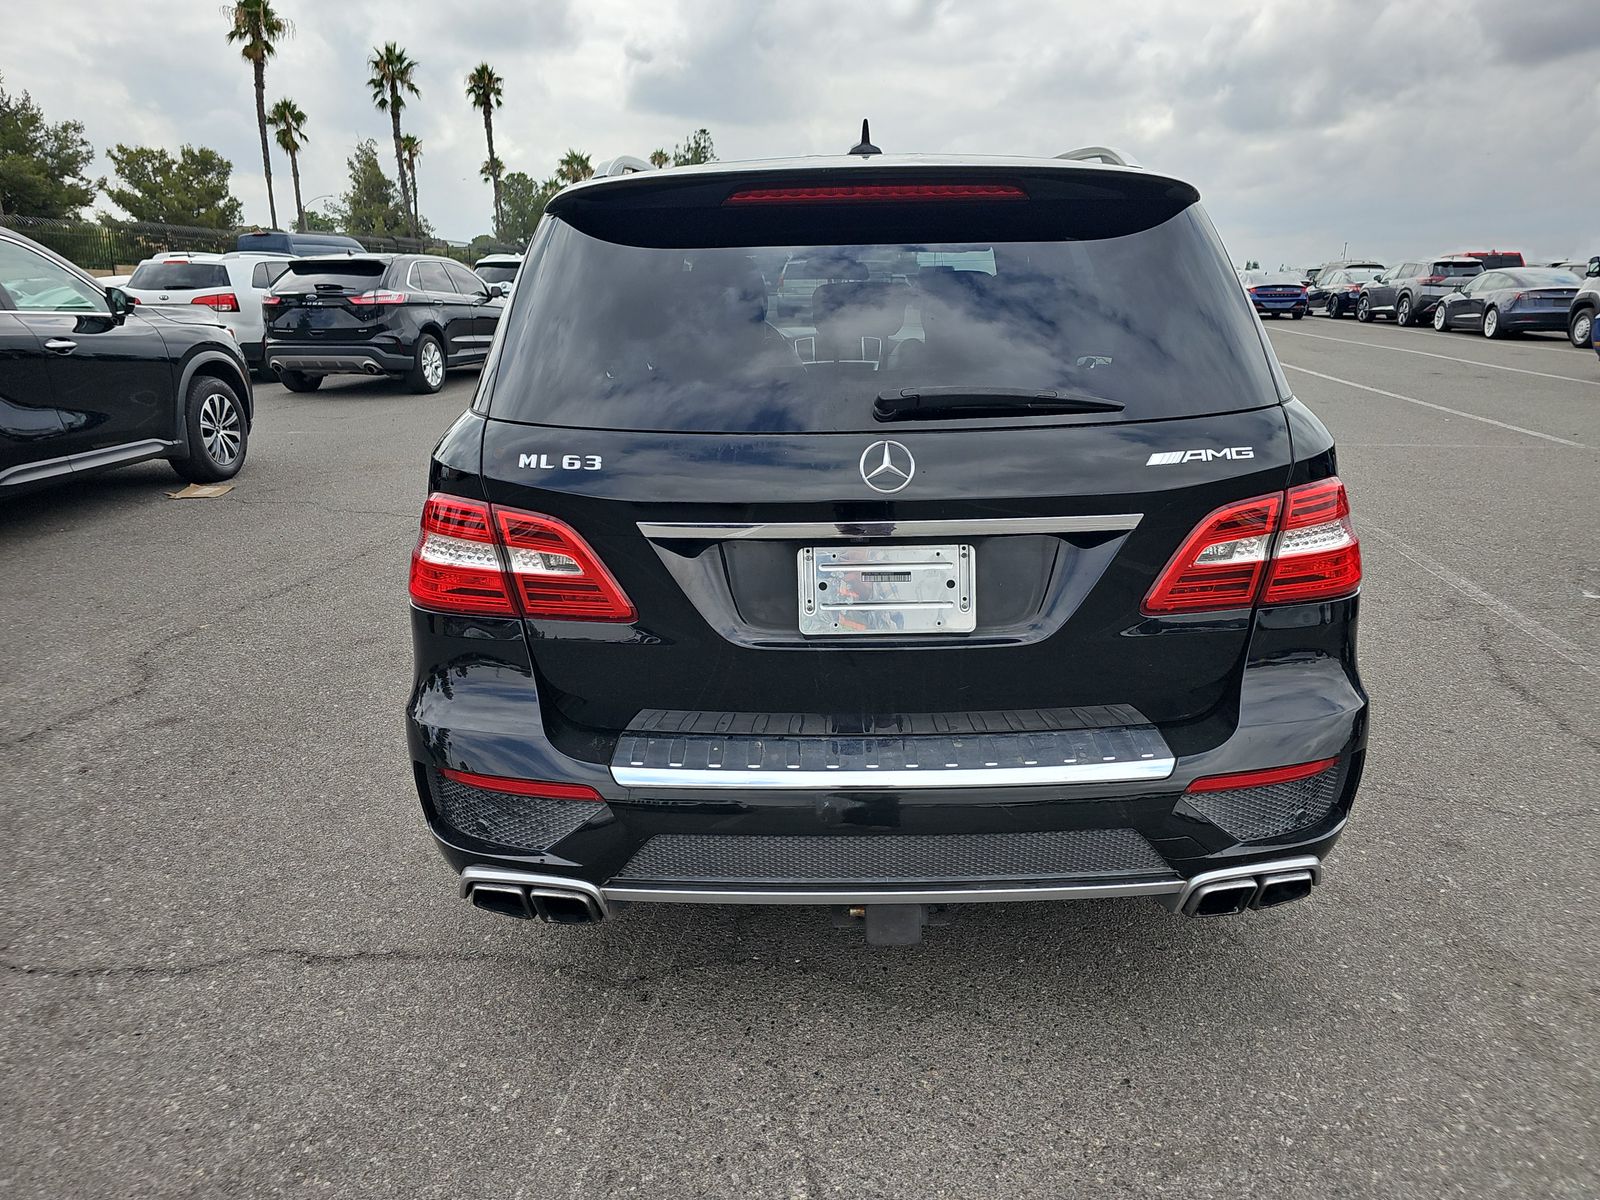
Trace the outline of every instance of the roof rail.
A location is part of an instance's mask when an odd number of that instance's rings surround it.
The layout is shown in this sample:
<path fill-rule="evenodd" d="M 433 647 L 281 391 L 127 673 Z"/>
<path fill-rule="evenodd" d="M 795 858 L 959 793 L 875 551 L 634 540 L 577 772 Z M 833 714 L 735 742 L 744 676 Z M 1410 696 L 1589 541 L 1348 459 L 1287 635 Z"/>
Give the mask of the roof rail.
<path fill-rule="evenodd" d="M 647 161 L 634 156 L 620 155 L 598 165 L 593 173 L 597 177 L 610 177 L 655 170 L 654 166 Z"/>
<path fill-rule="evenodd" d="M 1137 166 L 1114 150 L 1103 146 L 1085 146 L 1054 156 L 1059 159 L 1074 161 L 1095 161 L 1118 166 Z"/>

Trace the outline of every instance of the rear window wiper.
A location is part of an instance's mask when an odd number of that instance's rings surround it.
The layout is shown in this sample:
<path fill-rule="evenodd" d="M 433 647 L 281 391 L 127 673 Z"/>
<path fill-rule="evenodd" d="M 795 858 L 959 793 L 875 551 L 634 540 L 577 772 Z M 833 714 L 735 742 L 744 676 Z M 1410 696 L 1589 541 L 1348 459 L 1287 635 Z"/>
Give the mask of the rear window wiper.
<path fill-rule="evenodd" d="M 879 393 L 873 408 L 874 418 L 881 421 L 1022 415 L 1040 415 L 1123 411 L 1122 403 L 1093 397 L 1061 393 L 1055 390 L 989 387 L 950 386 L 910 388 Z"/>

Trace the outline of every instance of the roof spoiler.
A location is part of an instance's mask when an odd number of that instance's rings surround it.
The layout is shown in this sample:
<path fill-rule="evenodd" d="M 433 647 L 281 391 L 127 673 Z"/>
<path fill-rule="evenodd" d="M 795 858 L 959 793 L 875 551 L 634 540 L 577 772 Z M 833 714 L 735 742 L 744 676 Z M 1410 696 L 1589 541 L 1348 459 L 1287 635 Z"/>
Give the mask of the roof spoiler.
<path fill-rule="evenodd" d="M 1139 167 L 1137 163 L 1126 158 L 1116 150 L 1103 146 L 1086 146 L 1065 152 L 1054 157 L 1061 160 L 1099 162 L 1116 166 Z"/>

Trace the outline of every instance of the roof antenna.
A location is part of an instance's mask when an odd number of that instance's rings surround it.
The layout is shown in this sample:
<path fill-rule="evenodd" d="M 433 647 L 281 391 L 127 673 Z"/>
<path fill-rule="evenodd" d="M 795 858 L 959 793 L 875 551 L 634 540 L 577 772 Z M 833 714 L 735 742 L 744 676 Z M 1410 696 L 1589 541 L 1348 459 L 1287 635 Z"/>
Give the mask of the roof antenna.
<path fill-rule="evenodd" d="M 868 120 L 864 118 L 862 122 L 861 141 L 847 152 L 851 155 L 868 156 L 881 154 L 882 152 L 879 148 L 871 143 L 870 138 Z"/>

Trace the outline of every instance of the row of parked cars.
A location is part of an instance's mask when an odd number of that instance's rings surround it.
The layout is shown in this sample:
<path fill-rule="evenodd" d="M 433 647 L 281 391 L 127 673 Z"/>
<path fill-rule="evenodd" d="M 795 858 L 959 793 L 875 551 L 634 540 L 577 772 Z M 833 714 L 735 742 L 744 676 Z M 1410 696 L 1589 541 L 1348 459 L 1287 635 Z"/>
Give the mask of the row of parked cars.
<path fill-rule="evenodd" d="M 1258 312 L 1265 316 L 1287 315 L 1298 320 L 1311 311 L 1333 318 L 1350 315 L 1365 323 L 1385 318 L 1403 326 L 1430 324 L 1438 331 L 1462 330 L 1497 339 L 1531 331 L 1565 332 L 1573 345 L 1584 349 L 1593 345 L 1595 312 L 1600 308 L 1600 255 L 1585 261 L 1529 266 L 1520 253 L 1485 251 L 1416 258 L 1392 265 L 1363 260 L 1338 260 L 1303 272 L 1243 272 L 1240 277 Z"/>
<path fill-rule="evenodd" d="M 252 377 L 276 377 L 293 391 L 314 391 L 328 373 L 357 373 L 405 378 L 416 392 L 438 391 L 450 367 L 482 364 L 521 257 L 489 256 L 471 270 L 454 260 L 423 254 L 370 254 L 349 238 L 269 232 L 241 235 L 237 249 L 223 254 L 163 253 L 144 261 L 126 279 L 98 280 L 55 252 L 14 231 L 0 227 L 0 497 L 94 470 L 163 458 L 189 482 L 212 483 L 233 477 L 245 461 L 254 413 Z"/>

